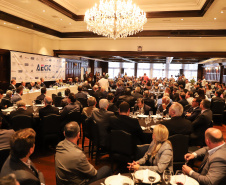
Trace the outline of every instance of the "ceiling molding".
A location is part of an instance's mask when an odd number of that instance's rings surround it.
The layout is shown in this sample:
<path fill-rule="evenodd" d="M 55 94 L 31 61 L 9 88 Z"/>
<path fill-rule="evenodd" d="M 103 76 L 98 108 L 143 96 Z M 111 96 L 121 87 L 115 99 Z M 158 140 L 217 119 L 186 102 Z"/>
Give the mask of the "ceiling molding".
<path fill-rule="evenodd" d="M 215 1 L 213 0 L 207 0 L 201 9 L 202 10 L 196 10 L 178 11 L 162 11 L 150 12 L 146 12 L 146 17 L 149 18 L 163 18 L 182 17 L 203 17 L 206 12 L 212 4 Z M 38 0 L 41 2 L 52 8 L 70 18 L 76 21 L 83 21 L 84 19 L 84 15 L 77 15 L 59 4 L 52 0 Z"/>
<path fill-rule="evenodd" d="M 131 56 L 136 57 L 142 56 L 146 57 L 150 56 L 163 57 L 188 57 L 201 58 L 222 57 L 226 57 L 226 52 L 174 52 L 154 51 L 144 51 L 140 52 L 136 51 L 100 51 L 94 50 L 90 51 L 78 50 L 54 50 L 54 56 L 65 55 L 70 55 L 89 56 L 101 57 L 110 56 L 121 56 L 126 57 L 126 56 L 130 57 Z"/>

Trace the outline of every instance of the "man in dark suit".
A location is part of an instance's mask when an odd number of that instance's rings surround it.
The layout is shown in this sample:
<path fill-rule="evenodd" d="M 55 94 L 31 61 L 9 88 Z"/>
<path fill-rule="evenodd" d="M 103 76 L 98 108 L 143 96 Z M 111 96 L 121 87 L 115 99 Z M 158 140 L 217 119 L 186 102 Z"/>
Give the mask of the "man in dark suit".
<path fill-rule="evenodd" d="M 140 87 L 136 87 L 135 90 L 135 91 L 132 95 L 135 99 L 136 100 L 139 98 L 143 98 L 143 97 L 140 93 L 141 90 Z"/>
<path fill-rule="evenodd" d="M 16 103 L 18 101 L 22 100 L 21 96 L 23 95 L 23 88 L 24 87 L 20 86 L 18 88 L 17 86 L 16 92 L 13 96 L 12 99 L 12 103 Z"/>
<path fill-rule="evenodd" d="M 27 87 L 29 90 L 33 90 L 31 89 L 35 88 L 35 82 L 33 81 L 31 82 L 29 82 L 31 83 L 27 85 Z"/>
<path fill-rule="evenodd" d="M 169 113 L 169 108 L 170 108 L 172 104 L 171 104 L 169 96 L 164 96 L 162 99 L 162 103 L 159 108 L 159 111 L 164 113 L 162 114 L 165 115 Z"/>
<path fill-rule="evenodd" d="M 81 112 L 82 105 L 81 104 L 79 101 L 76 101 L 76 98 L 74 93 L 70 93 L 67 98 L 68 103 L 69 104 L 65 106 L 61 114 L 62 121 L 63 120 L 64 120 L 68 114 L 69 113 L 72 111 L 79 112 Z"/>
<path fill-rule="evenodd" d="M 41 120 L 44 116 L 46 116 L 52 114 L 57 114 L 58 116 L 59 112 L 59 109 L 57 107 L 53 107 L 52 104 L 52 98 L 50 96 L 46 96 L 44 100 L 45 107 L 40 109 L 39 110 L 39 116 Z"/>
<path fill-rule="evenodd" d="M 17 80 L 13 79 L 12 78 L 11 83 L 8 88 L 8 90 L 10 90 L 14 93 L 16 90 L 16 81 Z"/>
<path fill-rule="evenodd" d="M 78 93 L 75 94 L 76 99 L 83 98 L 83 99 L 87 99 L 87 95 L 86 94 L 82 92 L 82 88 L 83 89 L 81 85 L 79 85 L 78 88 Z"/>
<path fill-rule="evenodd" d="M 109 102 L 108 111 L 111 111 L 115 113 L 118 113 L 118 109 L 116 105 L 112 102 L 114 102 L 114 94 L 112 93 L 108 93 L 107 98 Z"/>
<path fill-rule="evenodd" d="M 100 109 L 97 110 L 93 110 L 91 117 L 96 123 L 98 125 L 100 137 L 100 146 L 104 149 L 108 147 L 109 139 L 108 141 L 109 132 L 110 120 L 110 116 L 113 116 L 114 114 L 113 112 L 109 111 L 107 111 L 109 104 L 107 99 L 102 99 L 99 101 L 99 105 Z"/>
<path fill-rule="evenodd" d="M 118 97 L 123 95 L 125 90 L 124 85 L 122 81 L 118 81 L 116 84 L 117 86 L 115 94 L 115 101 L 117 101 Z"/>
<path fill-rule="evenodd" d="M 34 130 L 30 128 L 26 128 L 28 129 L 23 129 L 16 132 L 11 139 L 11 150 L 10 155 L 4 164 L 1 171 L 1 176 L 5 176 L 11 173 L 13 173 L 16 175 L 16 179 L 19 181 L 20 185 L 36 185 L 45 184 L 44 177 L 42 173 L 36 169 L 34 165 L 29 158 L 32 153 L 34 152 L 35 146 L 35 138 L 36 134 Z"/>
<path fill-rule="evenodd" d="M 191 132 L 192 126 L 190 121 L 182 117 L 183 111 L 183 106 L 177 102 L 174 102 L 169 109 L 169 114 L 171 117 L 171 119 L 169 120 L 165 120 L 160 123 L 164 125 L 165 125 L 169 131 L 169 136 L 177 134 L 189 135 Z"/>
<path fill-rule="evenodd" d="M 101 97 L 102 93 L 100 91 L 98 86 L 96 85 L 94 85 L 93 88 L 93 93 L 92 91 L 91 96 L 94 96 L 95 97 L 98 102 Z"/>
<path fill-rule="evenodd" d="M 127 88 L 126 87 L 125 94 L 126 95 L 119 96 L 117 104 L 118 105 L 122 102 L 124 101 L 128 103 L 129 103 L 130 107 L 133 107 L 135 103 L 135 99 L 131 94 L 131 89 Z"/>
<path fill-rule="evenodd" d="M 26 107 L 26 105 L 24 101 L 22 100 L 21 100 L 16 103 L 17 107 L 17 110 L 11 112 L 10 114 L 10 118 L 11 120 L 14 116 L 21 115 L 26 115 L 32 117 L 33 117 L 32 111 L 31 110 L 27 110 Z"/>
<path fill-rule="evenodd" d="M 138 119 L 129 117 L 130 111 L 130 107 L 128 103 L 126 102 L 122 102 L 119 106 L 119 116 L 112 116 L 110 119 L 110 129 L 113 130 L 122 130 L 126 132 L 131 134 L 134 138 L 134 142 L 135 141 L 137 145 L 146 143 L 145 142 L 143 132 L 139 124 Z"/>
<path fill-rule="evenodd" d="M 39 95 L 36 99 L 36 100 L 43 101 L 46 95 L 46 88 L 44 87 L 42 88 L 41 89 L 41 95 Z"/>
<path fill-rule="evenodd" d="M 220 97 L 222 93 L 222 91 L 221 90 L 217 90 L 215 93 L 215 98 L 214 96 L 211 100 L 211 105 L 210 109 L 212 110 L 213 114 L 223 114 L 223 113 L 225 106 L 225 101 L 224 99 Z"/>
<path fill-rule="evenodd" d="M 139 99 L 138 97 L 137 102 L 134 106 L 134 111 L 142 111 L 140 112 L 146 114 L 144 115 L 149 115 L 149 111 L 151 110 L 151 107 L 150 107 L 144 103 L 144 99 L 140 98 Z"/>
<path fill-rule="evenodd" d="M 88 72 L 87 70 L 83 76 L 83 80 L 86 81 L 88 80 L 89 74 L 88 76 Z"/>
<path fill-rule="evenodd" d="M 0 91 L 0 112 L 2 108 L 3 109 L 4 108 L 2 104 L 2 100 L 4 92 L 1 88 Z"/>
<path fill-rule="evenodd" d="M 199 98 L 194 98 L 192 101 L 192 107 L 188 109 L 187 113 L 185 113 L 185 118 L 191 121 L 194 121 L 196 118 L 201 112 L 201 108 L 198 106 L 200 106 L 200 102 L 203 101 Z"/>
<path fill-rule="evenodd" d="M 155 109 L 155 103 L 154 99 L 150 98 L 149 95 L 149 91 L 147 90 L 145 90 L 143 94 L 144 103 L 150 107 L 151 107 L 151 110 L 154 111 Z"/>
<path fill-rule="evenodd" d="M 3 108 L 7 108 L 11 106 L 13 106 L 12 99 L 12 91 L 11 90 L 7 90 L 6 95 L 7 96 L 4 96 L 1 100 L 1 107 Z"/>
<path fill-rule="evenodd" d="M 192 132 L 190 136 L 190 144 L 191 146 L 195 146 L 204 145 L 205 143 L 205 137 L 204 135 L 206 130 L 210 127 L 212 119 L 212 112 L 210 109 L 210 101 L 206 100 L 202 100 L 201 104 L 200 102 L 201 114 L 197 116 L 197 117 L 192 123 Z"/>
<path fill-rule="evenodd" d="M 185 160 L 187 161 L 191 160 L 195 158 L 202 158 L 204 157 L 203 161 L 200 166 L 198 172 L 193 171 L 191 168 L 186 165 L 183 165 L 182 169 L 184 173 L 184 174 L 188 175 L 198 181 L 198 183 L 202 184 L 203 185 L 225 185 L 226 179 L 226 159 L 225 155 L 226 151 L 226 147 L 223 136 L 222 132 L 218 129 L 214 128 L 210 128 L 206 130 L 205 135 L 205 140 L 207 147 L 202 148 L 192 153 L 189 153 L 185 155 Z"/>
<path fill-rule="evenodd" d="M 46 87 L 46 85 L 44 83 L 44 78 L 42 78 L 44 77 L 40 78 L 41 83 L 41 87 Z"/>
<path fill-rule="evenodd" d="M 183 108 L 187 105 L 189 104 L 187 100 L 185 99 L 186 95 L 184 92 L 181 92 L 179 96 L 180 100 L 177 102 L 180 103 L 183 107 Z"/>

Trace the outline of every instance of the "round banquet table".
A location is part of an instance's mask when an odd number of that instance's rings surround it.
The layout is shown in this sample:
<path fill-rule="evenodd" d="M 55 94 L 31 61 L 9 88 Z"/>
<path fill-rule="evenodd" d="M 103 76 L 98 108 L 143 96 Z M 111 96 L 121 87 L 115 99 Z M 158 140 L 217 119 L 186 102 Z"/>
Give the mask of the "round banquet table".
<path fill-rule="evenodd" d="M 105 179 L 107 178 L 103 178 L 103 179 L 98 180 L 94 182 L 90 183 L 90 185 L 100 185 L 101 183 L 105 183 Z M 161 179 L 161 181 L 157 183 L 153 183 L 153 185 L 166 185 L 164 181 Z M 131 173 L 124 173 L 120 175 L 126 176 L 132 178 Z M 141 185 L 141 184 L 144 185 L 146 184 L 144 183 L 138 183 Z"/>

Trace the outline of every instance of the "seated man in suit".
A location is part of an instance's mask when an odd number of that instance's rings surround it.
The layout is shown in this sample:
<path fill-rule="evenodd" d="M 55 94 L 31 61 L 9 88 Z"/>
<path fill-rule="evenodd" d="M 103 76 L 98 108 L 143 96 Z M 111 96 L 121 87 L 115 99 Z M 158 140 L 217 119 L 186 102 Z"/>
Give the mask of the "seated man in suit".
<path fill-rule="evenodd" d="M 169 113 L 169 109 L 172 104 L 171 104 L 169 96 L 164 96 L 162 99 L 162 103 L 159 108 L 158 110 L 161 112 L 163 112 L 163 115 L 165 115 Z"/>
<path fill-rule="evenodd" d="M 23 95 L 23 88 L 24 87 L 20 86 L 18 88 L 17 86 L 16 92 L 13 96 L 12 99 L 12 103 L 16 103 L 18 101 L 22 100 L 21 96 Z"/>
<path fill-rule="evenodd" d="M 77 122 L 71 122 L 67 124 L 66 124 L 64 128 L 64 133 L 65 139 L 59 143 L 58 144 L 56 148 L 55 160 L 56 178 L 56 183 L 57 185 L 88 184 L 97 180 L 108 176 L 111 175 L 111 171 L 109 167 L 105 166 L 101 168 L 97 171 L 92 164 L 90 164 L 81 148 L 77 145 L 77 142 L 80 137 L 80 130 L 79 126 Z"/>
<path fill-rule="evenodd" d="M 67 98 L 68 103 L 69 104 L 65 106 L 61 114 L 62 121 L 63 120 L 64 120 L 68 114 L 69 113 L 73 111 L 77 112 L 81 112 L 82 105 L 81 104 L 79 101 L 76 101 L 75 95 L 74 93 L 70 93 Z"/>
<path fill-rule="evenodd" d="M 210 109 L 210 101 L 206 100 L 202 100 L 200 104 L 201 112 L 192 123 L 192 132 L 190 136 L 190 146 L 195 146 L 204 145 L 205 141 L 205 139 L 204 135 L 206 130 L 210 127 L 212 119 L 212 112 Z"/>
<path fill-rule="evenodd" d="M 136 87 L 135 90 L 135 91 L 132 95 L 135 99 L 136 101 L 139 97 L 140 98 L 144 97 L 140 94 L 141 90 L 140 87 Z"/>
<path fill-rule="evenodd" d="M 215 93 L 215 98 L 214 96 L 211 100 L 211 105 L 210 109 L 211 109 L 214 115 L 214 113 L 217 114 L 223 114 L 224 109 L 225 105 L 225 100 L 222 98 L 221 97 L 222 91 L 221 90 L 217 90 Z"/>
<path fill-rule="evenodd" d="M 35 86 L 36 89 L 40 89 L 41 87 L 41 80 L 38 80 Z"/>
<path fill-rule="evenodd" d="M 201 112 L 201 108 L 198 106 L 200 106 L 200 102 L 203 101 L 199 98 L 194 98 L 192 101 L 192 107 L 189 109 L 188 110 L 186 114 L 185 112 L 185 118 L 191 121 L 194 121 L 196 118 Z"/>
<path fill-rule="evenodd" d="M 41 95 L 39 95 L 36 99 L 36 100 L 43 101 L 46 95 L 46 88 L 44 87 L 42 88 L 41 89 Z"/>
<path fill-rule="evenodd" d="M 44 99 L 44 101 L 45 107 L 40 109 L 39 110 L 39 116 L 41 120 L 44 116 L 46 116 L 51 114 L 55 114 L 59 115 L 59 109 L 57 107 L 53 107 L 52 105 L 52 101 L 53 102 L 51 97 L 50 96 L 46 96 Z"/>
<path fill-rule="evenodd" d="M 226 151 L 226 147 L 222 132 L 218 129 L 214 128 L 210 128 L 206 130 L 205 135 L 205 140 L 207 147 L 202 148 L 192 153 L 189 153 L 185 155 L 185 160 L 187 161 L 191 160 L 195 158 L 201 158 L 205 157 L 199 168 L 198 172 L 193 171 L 191 168 L 186 165 L 183 165 L 182 169 L 184 173 L 184 174 L 188 175 L 198 181 L 199 184 L 212 185 L 225 185 L 226 179 L 226 154 L 225 156 Z"/>
<path fill-rule="evenodd" d="M 25 102 L 22 100 L 18 101 L 16 104 L 17 106 L 17 110 L 11 112 L 10 114 L 10 118 L 11 120 L 14 116 L 21 115 L 26 115 L 32 117 L 33 117 L 33 115 L 31 110 L 27 110 Z"/>
<path fill-rule="evenodd" d="M 118 108 L 114 103 L 114 94 L 112 93 L 108 93 L 107 98 L 109 102 L 108 111 L 111 111 L 115 113 L 118 113 Z"/>
<path fill-rule="evenodd" d="M 21 85 L 23 88 L 24 89 L 26 89 L 26 83 L 27 82 L 23 81 L 22 80 Z"/>
<path fill-rule="evenodd" d="M 193 96 L 193 92 L 192 91 L 188 91 L 186 94 L 186 100 L 188 101 L 189 105 L 192 105 Z"/>
<path fill-rule="evenodd" d="M 13 79 L 12 78 L 11 83 L 8 88 L 8 90 L 10 90 L 14 93 L 16 90 L 16 81 L 17 80 Z"/>
<path fill-rule="evenodd" d="M 86 90 L 91 89 L 91 87 L 88 82 L 89 81 L 85 81 L 82 86 L 83 89 Z"/>
<path fill-rule="evenodd" d="M 92 97 L 89 97 L 87 101 L 88 107 L 84 107 L 82 113 L 83 114 L 88 118 L 89 116 L 90 118 L 93 111 L 94 110 L 98 109 L 96 107 L 96 102 L 97 104 L 96 99 L 97 98 L 90 96 Z"/>
<path fill-rule="evenodd" d="M 126 101 L 128 104 L 129 102 L 130 107 L 133 107 L 135 103 L 135 99 L 131 94 L 131 89 L 130 88 L 126 88 L 125 93 L 125 95 L 119 96 L 117 104 L 118 107 L 121 102 Z"/>
<path fill-rule="evenodd" d="M 30 128 L 26 128 L 28 129 L 23 129 L 16 132 L 11 139 L 10 144 L 11 149 L 10 154 L 10 155 L 4 164 L 1 171 L 1 176 L 5 176 L 11 173 L 13 173 L 16 175 L 16 179 L 19 181 L 20 185 L 36 185 L 45 184 L 44 178 L 43 174 L 36 169 L 34 165 L 29 158 L 32 153 L 34 152 L 35 146 L 35 138 L 36 134 L 34 130 Z"/>
<path fill-rule="evenodd" d="M 31 81 L 30 84 L 27 85 L 27 87 L 30 91 L 31 90 L 35 88 L 35 82 L 33 81 Z"/>
<path fill-rule="evenodd" d="M 149 111 L 151 110 L 151 107 L 150 107 L 144 103 L 144 99 L 140 98 L 139 99 L 138 97 L 137 102 L 134 106 L 134 111 L 139 111 L 144 114 L 147 115 L 149 115 Z"/>
<path fill-rule="evenodd" d="M 109 111 L 107 111 L 109 104 L 108 100 L 106 99 L 102 99 L 99 101 L 99 105 L 100 109 L 94 110 L 93 111 L 91 115 L 91 117 L 97 124 L 99 128 L 100 140 L 100 145 L 103 149 L 104 148 L 108 147 L 108 138 L 110 122 L 110 116 L 113 116 L 114 114 L 113 112 Z"/>
<path fill-rule="evenodd" d="M 145 142 L 143 132 L 139 124 L 138 119 L 129 117 L 130 111 L 130 107 L 128 103 L 126 102 L 122 102 L 119 106 L 119 116 L 111 116 L 110 121 L 110 129 L 113 130 L 122 130 L 126 132 L 131 134 L 134 138 L 134 142 L 135 141 L 137 145 L 144 144 Z"/>
<path fill-rule="evenodd" d="M 190 121 L 182 117 L 183 111 L 183 107 L 180 103 L 176 102 L 174 102 L 169 109 L 169 114 L 171 117 L 171 119 L 169 120 L 165 120 L 161 122 L 161 124 L 165 125 L 169 131 L 169 136 L 176 134 L 190 135 L 192 127 Z"/>
<path fill-rule="evenodd" d="M 87 99 L 87 95 L 84 93 L 82 91 L 83 87 L 82 89 L 82 85 L 79 85 L 78 88 L 78 93 L 75 94 L 76 99 L 83 98 L 83 99 Z"/>
<path fill-rule="evenodd" d="M 187 100 L 185 99 L 186 95 L 184 92 L 181 92 L 179 96 L 180 100 L 177 102 L 179 103 L 184 107 L 189 104 Z"/>
<path fill-rule="evenodd" d="M 46 87 L 46 85 L 44 83 L 44 78 L 42 76 L 40 79 L 41 83 L 41 87 Z"/>
<path fill-rule="evenodd" d="M 148 90 L 145 90 L 143 94 L 144 103 L 149 106 L 150 106 L 152 111 L 156 110 L 155 109 L 155 100 L 150 97 L 150 94 Z"/>
<path fill-rule="evenodd" d="M 1 103 L 2 108 L 7 108 L 13 106 L 12 99 L 12 93 L 14 93 L 10 90 L 7 90 L 6 95 L 2 98 Z"/>
<path fill-rule="evenodd" d="M 60 87 L 61 86 L 59 82 L 59 79 L 56 79 L 55 84 L 54 82 L 53 86 L 56 86 Z"/>

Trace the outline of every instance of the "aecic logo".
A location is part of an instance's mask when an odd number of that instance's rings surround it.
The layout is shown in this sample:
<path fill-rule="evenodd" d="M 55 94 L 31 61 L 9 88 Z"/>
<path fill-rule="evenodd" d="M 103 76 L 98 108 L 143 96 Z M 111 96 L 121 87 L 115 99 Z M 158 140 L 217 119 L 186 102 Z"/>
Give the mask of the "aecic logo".
<path fill-rule="evenodd" d="M 45 65 L 43 64 L 39 65 L 38 63 L 36 71 L 51 71 L 51 65 Z"/>

